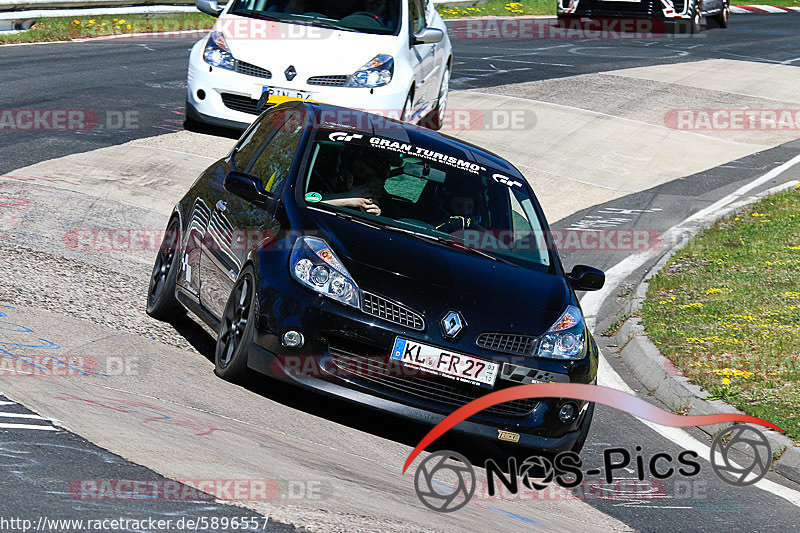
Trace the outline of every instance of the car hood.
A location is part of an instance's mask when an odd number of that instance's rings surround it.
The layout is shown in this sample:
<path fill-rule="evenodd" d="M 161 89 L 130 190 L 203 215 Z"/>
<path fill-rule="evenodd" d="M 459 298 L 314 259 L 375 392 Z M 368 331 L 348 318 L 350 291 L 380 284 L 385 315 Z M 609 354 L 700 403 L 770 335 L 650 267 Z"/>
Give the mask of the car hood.
<path fill-rule="evenodd" d="M 436 322 L 450 310 L 460 311 L 468 324 L 479 327 L 480 331 L 500 331 L 541 334 L 553 325 L 569 304 L 575 303 L 565 277 L 496 261 L 415 237 L 378 229 L 330 215 L 314 214 L 316 224 L 362 290 L 369 291 L 402 303 L 424 315 L 429 325 Z"/>
<path fill-rule="evenodd" d="M 309 77 L 324 75 L 350 75 L 380 53 L 394 54 L 392 48 L 398 41 L 397 36 L 362 33 L 337 30 L 249 18 L 236 15 L 223 15 L 215 25 L 214 31 L 222 31 L 235 58 L 271 70 L 276 85 L 289 88 L 304 84 Z M 291 65 L 297 70 L 297 77 L 289 82 L 282 73 Z"/>

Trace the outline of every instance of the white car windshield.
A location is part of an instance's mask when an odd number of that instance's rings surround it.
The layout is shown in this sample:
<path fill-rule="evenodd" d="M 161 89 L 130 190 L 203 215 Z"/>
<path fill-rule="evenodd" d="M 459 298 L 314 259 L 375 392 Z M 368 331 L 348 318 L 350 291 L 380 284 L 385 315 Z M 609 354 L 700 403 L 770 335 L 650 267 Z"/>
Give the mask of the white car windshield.
<path fill-rule="evenodd" d="M 348 31 L 382 34 L 396 34 L 400 26 L 401 0 L 345 0 L 334 2 L 315 0 L 235 0 L 231 13 L 240 16 L 273 19 L 284 22 L 342 29 Z"/>
<path fill-rule="evenodd" d="M 347 217 L 388 229 L 400 230 L 424 238 L 457 245 L 470 251 L 521 263 L 550 266 L 550 258 L 542 225 L 529 189 L 523 185 L 524 178 L 504 175 L 494 170 L 429 149 L 365 134 L 350 135 L 322 130 L 313 143 L 309 157 L 308 173 L 304 177 L 302 192 L 306 205 L 333 211 Z"/>

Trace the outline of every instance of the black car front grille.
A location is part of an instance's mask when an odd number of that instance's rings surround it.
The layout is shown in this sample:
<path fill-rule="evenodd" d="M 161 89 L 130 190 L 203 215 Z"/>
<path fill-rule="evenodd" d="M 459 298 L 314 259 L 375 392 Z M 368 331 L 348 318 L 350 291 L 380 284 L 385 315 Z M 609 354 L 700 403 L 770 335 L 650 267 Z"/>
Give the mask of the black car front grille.
<path fill-rule="evenodd" d="M 334 363 L 343 373 L 347 380 L 379 393 L 394 396 L 403 396 L 437 403 L 443 406 L 457 408 L 492 391 L 478 386 L 425 373 L 421 371 L 415 376 L 408 376 L 408 370 L 400 370 L 400 363 L 392 360 L 387 356 L 363 355 L 355 354 L 352 346 L 329 345 L 329 353 Z M 493 406 L 482 411 L 488 414 L 511 416 L 523 416 L 532 412 L 539 403 L 534 399 L 519 399 Z"/>
<path fill-rule="evenodd" d="M 421 315 L 406 307 L 398 303 L 374 294 L 363 291 L 363 302 L 361 308 L 363 312 L 393 323 L 416 330 L 421 331 L 425 329 L 424 321 Z"/>
<path fill-rule="evenodd" d="M 307 84 L 320 86 L 341 87 L 346 85 L 348 79 L 348 75 L 329 75 L 325 76 L 316 76 L 312 77 L 307 80 Z"/>
<path fill-rule="evenodd" d="M 258 115 L 258 101 L 245 96 L 238 95 L 227 93 L 223 93 L 220 95 L 225 106 L 233 110 L 242 112 L 254 115 Z"/>
<path fill-rule="evenodd" d="M 476 345 L 485 349 L 498 352 L 519 355 L 533 355 L 533 351 L 536 345 L 537 337 L 529 335 L 502 333 L 482 333 L 476 340 Z"/>
<path fill-rule="evenodd" d="M 235 67 L 236 72 L 250 76 L 266 79 L 271 79 L 272 75 L 270 71 L 266 69 L 257 66 L 240 60 L 236 60 Z"/>

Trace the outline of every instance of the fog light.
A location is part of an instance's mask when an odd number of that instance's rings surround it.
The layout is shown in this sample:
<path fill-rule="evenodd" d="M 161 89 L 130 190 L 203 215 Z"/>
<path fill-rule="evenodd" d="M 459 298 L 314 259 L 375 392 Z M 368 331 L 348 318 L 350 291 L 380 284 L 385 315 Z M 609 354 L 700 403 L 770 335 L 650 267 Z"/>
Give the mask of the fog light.
<path fill-rule="evenodd" d="M 299 331 L 289 330 L 282 335 L 281 341 L 283 346 L 289 348 L 298 348 L 303 346 L 304 342 L 304 337 Z"/>
<path fill-rule="evenodd" d="M 574 420 L 575 416 L 577 412 L 577 409 L 574 403 L 565 403 L 561 408 L 559 412 L 559 418 L 562 423 L 568 423 Z"/>
<path fill-rule="evenodd" d="M 200 100 L 204 100 L 206 95 L 204 90 L 200 89 L 197 92 L 197 98 Z"/>

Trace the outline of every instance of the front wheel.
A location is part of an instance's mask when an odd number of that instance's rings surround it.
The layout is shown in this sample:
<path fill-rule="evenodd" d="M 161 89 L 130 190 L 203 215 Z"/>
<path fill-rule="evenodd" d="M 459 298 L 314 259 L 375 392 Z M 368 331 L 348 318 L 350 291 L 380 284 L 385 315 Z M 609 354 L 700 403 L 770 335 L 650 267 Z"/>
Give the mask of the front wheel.
<path fill-rule="evenodd" d="M 148 294 L 146 311 L 151 317 L 161 320 L 168 321 L 174 318 L 184 310 L 175 297 L 176 281 L 179 269 L 180 257 L 179 251 L 180 245 L 180 226 L 178 218 L 173 218 L 169 223 L 156 258 L 150 280 Z"/>
<path fill-rule="evenodd" d="M 722 10 L 716 17 L 716 22 L 720 28 L 727 28 L 729 23 L 729 17 L 730 11 L 729 0 L 725 0 Z"/>
<path fill-rule="evenodd" d="M 433 130 L 437 130 L 441 129 L 445 119 L 447 101 L 449 90 L 450 72 L 450 68 L 447 66 L 443 75 L 437 100 L 437 105 L 426 118 L 426 122 L 425 126 Z"/>
<path fill-rule="evenodd" d="M 700 32 L 701 28 L 702 17 L 701 12 L 701 6 L 700 2 L 695 2 L 693 6 L 692 12 L 692 16 L 690 20 L 689 31 L 690 34 L 697 34 Z"/>
<path fill-rule="evenodd" d="M 247 366 L 247 359 L 248 349 L 253 337 L 256 292 L 255 275 L 252 267 L 248 266 L 241 273 L 227 301 L 219 329 L 215 353 L 215 373 L 227 381 L 238 382 L 243 380 L 249 372 Z"/>

